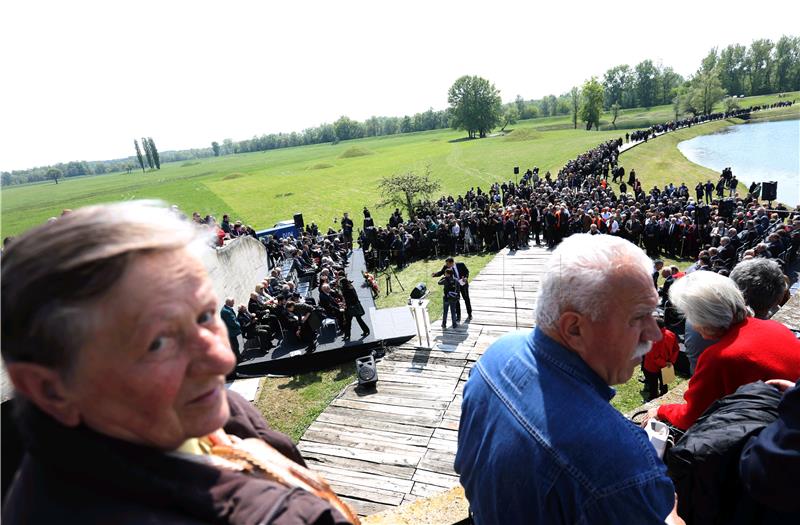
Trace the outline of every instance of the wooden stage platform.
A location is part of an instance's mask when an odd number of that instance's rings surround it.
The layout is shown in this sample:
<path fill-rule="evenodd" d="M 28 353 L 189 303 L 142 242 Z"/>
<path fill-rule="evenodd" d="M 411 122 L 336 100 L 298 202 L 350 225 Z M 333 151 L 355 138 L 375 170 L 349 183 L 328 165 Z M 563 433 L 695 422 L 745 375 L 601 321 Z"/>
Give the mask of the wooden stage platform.
<path fill-rule="evenodd" d="M 391 349 L 378 365 L 379 382 L 375 391 L 367 394 L 349 385 L 311 424 L 298 445 L 309 466 L 323 474 L 337 493 L 363 515 L 379 512 L 408 501 L 442 492 L 458 484 L 458 479 L 453 469 L 463 387 L 473 364 L 498 337 L 515 329 L 513 285 L 516 290 L 519 329 L 530 329 L 533 325 L 534 306 L 539 276 L 550 253 L 544 248 L 533 247 L 515 252 L 502 251 L 469 283 L 474 320 L 455 329 L 441 330 L 439 320 L 433 323 L 434 348 L 430 350 L 414 348 L 414 341 Z"/>

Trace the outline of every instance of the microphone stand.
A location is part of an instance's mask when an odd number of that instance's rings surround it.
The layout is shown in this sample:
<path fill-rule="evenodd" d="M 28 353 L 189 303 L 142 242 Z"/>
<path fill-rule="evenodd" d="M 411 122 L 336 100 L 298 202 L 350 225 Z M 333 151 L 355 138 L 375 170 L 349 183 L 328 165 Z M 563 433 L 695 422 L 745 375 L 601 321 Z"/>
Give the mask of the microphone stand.
<path fill-rule="evenodd" d="M 518 330 L 518 323 L 517 304 L 517 300 L 515 288 L 515 285 L 512 284 L 512 291 L 514 295 L 514 303 L 515 323 L 515 329 Z"/>

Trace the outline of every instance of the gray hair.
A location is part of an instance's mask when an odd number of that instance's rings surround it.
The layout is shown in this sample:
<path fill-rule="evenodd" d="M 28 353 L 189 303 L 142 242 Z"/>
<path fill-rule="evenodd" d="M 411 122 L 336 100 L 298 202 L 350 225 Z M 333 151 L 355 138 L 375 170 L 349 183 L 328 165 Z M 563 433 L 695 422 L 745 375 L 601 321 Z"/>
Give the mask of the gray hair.
<path fill-rule="evenodd" d="M 669 289 L 669 299 L 693 326 L 698 327 L 727 330 L 733 325 L 743 321 L 750 313 L 741 292 L 731 279 L 710 271 L 696 271 L 676 281 Z"/>
<path fill-rule="evenodd" d="M 598 320 L 606 312 L 604 308 L 610 293 L 609 276 L 622 270 L 630 270 L 639 271 L 649 278 L 653 263 L 640 248 L 621 238 L 607 235 L 576 234 L 569 237 L 559 244 L 549 259 L 540 283 L 540 292 L 536 307 L 536 322 L 538 326 L 554 328 L 562 313 L 573 310 L 594 320 Z"/>
<path fill-rule="evenodd" d="M 745 261 L 738 264 L 731 273 L 730 277 L 742 292 L 746 303 L 757 313 L 762 313 L 767 311 L 779 301 L 786 292 L 786 283 L 783 272 L 778 262 L 770 259 L 759 258 Z"/>
<path fill-rule="evenodd" d="M 96 327 L 94 317 L 88 314 L 87 309 L 114 287 L 136 256 L 189 247 L 194 241 L 203 239 L 194 225 L 179 218 L 162 203 L 151 201 L 130 202 L 85 207 L 28 231 L 16 239 L 2 255 L 2 317 L 1 326 L 3 359 L 7 362 L 31 362 L 47 366 L 68 374 L 80 349 Z"/>

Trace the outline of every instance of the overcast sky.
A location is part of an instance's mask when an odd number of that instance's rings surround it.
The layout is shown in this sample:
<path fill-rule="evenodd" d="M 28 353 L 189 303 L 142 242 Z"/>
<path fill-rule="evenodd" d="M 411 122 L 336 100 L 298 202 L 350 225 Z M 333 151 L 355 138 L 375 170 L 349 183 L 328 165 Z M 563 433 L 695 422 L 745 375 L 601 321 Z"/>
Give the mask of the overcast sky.
<path fill-rule="evenodd" d="M 677 0 L 667 3 L 547 1 L 542 2 L 406 0 L 402 2 L 310 1 L 81 1 L 6 1 L 0 14 L 0 104 L 0 170 L 21 169 L 63 161 L 112 159 L 132 155 L 134 137 L 152 136 L 160 150 L 204 147 L 227 138 L 238 140 L 270 132 L 297 131 L 346 115 L 360 121 L 372 115 L 398 116 L 447 107 L 446 90 L 462 74 L 477 74 L 493 81 L 505 101 L 562 93 L 592 75 L 601 76 L 610 66 L 650 58 L 690 75 L 711 47 L 799 33 L 800 2 L 758 1 L 758 17 L 752 5 L 741 14 L 731 2 Z"/>

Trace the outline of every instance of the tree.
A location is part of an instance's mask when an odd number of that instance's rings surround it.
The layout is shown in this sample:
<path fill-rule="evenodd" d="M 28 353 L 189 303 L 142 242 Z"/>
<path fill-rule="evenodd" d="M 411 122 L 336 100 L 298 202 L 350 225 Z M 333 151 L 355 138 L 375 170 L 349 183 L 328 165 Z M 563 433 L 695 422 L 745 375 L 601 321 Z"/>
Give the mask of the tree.
<path fill-rule="evenodd" d="M 717 68 L 710 71 L 700 71 L 696 76 L 692 82 L 691 98 L 691 107 L 702 114 L 707 114 L 711 112 L 714 105 L 721 100 L 725 95 L 725 90 L 722 88 Z"/>
<path fill-rule="evenodd" d="M 658 81 L 657 104 L 667 104 L 671 102 L 675 92 L 684 80 L 682 76 L 674 71 L 671 67 L 659 68 Z"/>
<path fill-rule="evenodd" d="M 739 105 L 737 97 L 729 97 L 731 96 L 723 98 L 723 105 L 726 112 L 730 112 L 739 109 Z"/>
<path fill-rule="evenodd" d="M 211 145 L 212 145 L 212 149 L 215 157 L 221 156 L 220 155 L 220 146 L 218 142 L 214 141 L 213 141 Z"/>
<path fill-rule="evenodd" d="M 134 142 L 138 161 L 143 173 L 145 172 L 145 166 L 143 157 L 138 141 L 134 138 Z"/>
<path fill-rule="evenodd" d="M 728 46 L 721 51 L 718 60 L 719 73 L 722 86 L 726 91 L 732 95 L 739 95 L 745 93 L 744 82 L 746 47 L 738 44 Z"/>
<path fill-rule="evenodd" d="M 456 80 L 448 92 L 448 101 L 452 115 L 452 128 L 466 130 L 469 137 L 473 138 L 477 135 L 482 138 L 500 122 L 502 111 L 501 99 L 498 91 L 492 83 L 485 79 L 477 76 L 469 76 L 465 75 Z"/>
<path fill-rule="evenodd" d="M 407 114 L 402 120 L 400 126 L 400 133 L 409 133 L 413 131 L 413 124 L 411 119 Z"/>
<path fill-rule="evenodd" d="M 637 97 L 639 106 L 649 108 L 655 105 L 656 99 L 657 78 L 658 72 L 652 61 L 648 59 L 641 62 L 635 66 L 636 84 Z"/>
<path fill-rule="evenodd" d="M 800 63 L 800 37 L 794 37 L 782 36 L 775 45 L 774 52 L 772 82 L 772 87 L 771 91 L 776 91 L 780 92 L 789 91 L 800 87 L 793 83 L 793 70 L 797 70 Z"/>
<path fill-rule="evenodd" d="M 519 117 L 519 113 L 515 105 L 506 107 L 504 111 L 503 116 L 503 124 L 500 131 L 504 131 L 507 125 L 516 123 Z"/>
<path fill-rule="evenodd" d="M 572 117 L 573 125 L 574 129 L 577 129 L 578 115 L 580 104 L 580 92 L 577 86 L 574 86 L 570 92 L 570 100 Z"/>
<path fill-rule="evenodd" d="M 150 152 L 154 162 L 156 169 L 160 170 L 160 157 L 157 148 L 151 136 L 147 140 L 149 144 L 150 148 Z"/>
<path fill-rule="evenodd" d="M 750 94 L 754 95 L 764 94 L 770 91 L 770 81 L 769 77 L 771 68 L 771 56 L 773 45 L 769 39 L 753 40 L 745 61 L 746 69 L 750 82 Z"/>
<path fill-rule="evenodd" d="M 550 116 L 549 106 L 546 98 L 542 98 L 542 99 L 539 103 L 538 108 L 540 112 L 543 117 L 547 117 Z"/>
<path fill-rule="evenodd" d="M 426 166 L 425 176 L 417 175 L 412 171 L 402 174 L 398 174 L 383 178 L 377 186 L 384 200 L 378 204 L 378 208 L 389 206 L 404 207 L 411 219 L 415 219 L 414 209 L 418 199 L 439 190 L 441 186 L 439 182 L 430 178 L 430 167 Z"/>
<path fill-rule="evenodd" d="M 621 107 L 619 103 L 615 102 L 611 107 L 612 117 L 612 125 L 616 131 L 616 128 L 617 130 L 615 123 L 618 117 L 619 113 Z"/>
<path fill-rule="evenodd" d="M 153 157 L 151 151 L 149 142 L 146 138 L 142 138 L 142 145 L 144 149 L 147 164 L 151 170 L 154 169 L 154 164 Z"/>
<path fill-rule="evenodd" d="M 586 129 L 590 130 L 593 125 L 598 130 L 603 101 L 603 86 L 598 81 L 596 77 L 591 77 L 591 79 L 585 82 L 582 89 L 582 101 L 580 111 L 581 120 L 586 123 Z"/>
<path fill-rule="evenodd" d="M 672 104 L 675 117 L 674 116 L 674 120 L 677 121 L 679 117 L 683 103 L 684 92 L 683 88 L 679 88 L 672 100 Z"/>
<path fill-rule="evenodd" d="M 552 117 L 558 114 L 558 101 L 555 95 L 549 95 L 545 98 L 547 104 L 549 108 L 549 112 Z"/>
<path fill-rule="evenodd" d="M 604 108 L 610 108 L 614 102 L 619 102 L 624 108 L 633 107 L 635 100 L 635 94 L 632 88 L 634 83 L 632 73 L 628 65 L 623 64 L 612 68 L 606 71 L 604 75 L 603 83 L 605 94 Z"/>
<path fill-rule="evenodd" d="M 353 120 L 346 116 L 342 116 L 333 124 L 336 137 L 339 141 L 364 137 L 364 129 L 361 123 Z"/>
<path fill-rule="evenodd" d="M 48 178 L 52 179 L 57 185 L 58 183 L 58 179 L 63 177 L 63 171 L 58 168 L 52 167 L 48 169 L 46 173 Z"/>
<path fill-rule="evenodd" d="M 515 103 L 518 114 L 522 118 L 523 114 L 525 113 L 526 105 L 524 99 L 520 96 L 522 95 L 517 95 L 515 99 Z"/>

